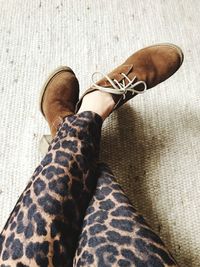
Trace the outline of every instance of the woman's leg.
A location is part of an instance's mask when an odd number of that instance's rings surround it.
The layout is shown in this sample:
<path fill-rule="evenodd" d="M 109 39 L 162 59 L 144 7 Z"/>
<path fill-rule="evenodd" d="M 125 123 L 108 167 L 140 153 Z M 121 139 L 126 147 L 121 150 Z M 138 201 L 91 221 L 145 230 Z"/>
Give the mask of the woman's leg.
<path fill-rule="evenodd" d="M 84 225 L 80 239 L 74 262 L 74 266 L 122 266 L 153 267 L 176 266 L 175 262 L 169 253 L 165 248 L 163 243 L 157 235 L 151 230 L 142 217 L 138 215 L 117 183 L 108 167 L 100 167 L 97 171 L 99 176 L 98 181 L 97 190 L 91 204 L 87 210 L 87 214 L 85 218 Z M 183 55 L 181 49 L 172 44 L 158 44 L 140 50 L 129 57 L 126 61 L 100 80 L 87 90 L 76 106 L 79 111 L 91 110 L 97 113 L 104 119 L 115 109 L 116 109 L 143 90 L 151 88 L 168 78 L 176 72 L 183 62 Z M 113 103 L 107 111 L 103 113 L 104 101 L 99 101 L 99 97 L 104 95 L 110 95 L 110 102 L 112 96 Z"/>
<path fill-rule="evenodd" d="M 95 185 L 94 170 L 98 156 L 101 127 L 103 120 L 115 109 L 136 95 L 142 88 L 146 89 L 151 88 L 169 77 L 181 66 L 183 58 L 180 49 L 170 45 L 159 45 L 144 49 L 134 54 L 110 74 L 110 78 L 106 77 L 97 83 L 91 90 L 101 89 L 113 92 L 112 87 L 117 91 L 113 94 L 95 91 L 85 96 L 78 104 L 79 114 L 66 117 L 50 147 L 49 151 L 36 170 L 30 182 L 17 203 L 0 237 L 0 266 L 71 266 L 73 256 L 83 216 Z M 68 89 L 69 85 L 73 89 L 76 83 L 71 77 L 60 78 L 56 75 L 52 81 L 52 76 L 45 87 L 46 94 L 42 98 L 42 111 L 49 123 L 51 130 L 57 120 L 72 109 L 66 110 L 67 103 L 73 96 L 73 91 L 66 91 L 66 99 L 62 89 Z M 60 79 L 65 85 L 60 87 L 61 90 L 57 91 Z M 133 89 L 138 85 L 138 90 Z M 52 130 L 53 136 L 56 131 Z"/>
<path fill-rule="evenodd" d="M 177 266 L 175 261 L 157 234 L 154 233 L 142 216 L 138 214 L 131 204 L 129 200 L 117 182 L 112 172 L 106 164 L 99 164 L 95 175 L 98 179 L 96 190 L 89 206 L 87 209 L 82 231 L 79 241 L 79 245 L 74 260 L 74 266 L 80 267 L 83 266 L 91 266 L 108 267 L 117 266 L 126 267 L 130 266 L 143 267 L 156 267 Z"/>
<path fill-rule="evenodd" d="M 94 177 L 94 171 L 96 167 L 96 162 L 98 158 L 102 122 L 102 118 L 96 113 L 90 111 L 86 111 L 78 114 L 65 117 L 56 135 L 49 148 L 49 151 L 36 169 L 29 183 L 18 201 L 7 222 L 0 236 L 0 266 L 72 266 L 72 261 L 75 251 L 82 221 L 96 184 Z"/>

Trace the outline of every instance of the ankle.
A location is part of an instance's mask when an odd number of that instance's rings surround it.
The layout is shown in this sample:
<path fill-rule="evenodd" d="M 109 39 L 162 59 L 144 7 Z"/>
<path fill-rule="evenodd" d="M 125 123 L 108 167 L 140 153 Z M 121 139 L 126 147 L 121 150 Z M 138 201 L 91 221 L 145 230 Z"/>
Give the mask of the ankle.
<path fill-rule="evenodd" d="M 92 111 L 96 113 L 101 116 L 104 121 L 109 115 L 112 111 L 114 107 L 115 103 L 111 95 L 111 94 L 97 90 L 94 91 L 89 93 L 85 95 L 82 101 L 81 106 L 78 112 L 79 113 L 83 112 L 84 111 Z"/>

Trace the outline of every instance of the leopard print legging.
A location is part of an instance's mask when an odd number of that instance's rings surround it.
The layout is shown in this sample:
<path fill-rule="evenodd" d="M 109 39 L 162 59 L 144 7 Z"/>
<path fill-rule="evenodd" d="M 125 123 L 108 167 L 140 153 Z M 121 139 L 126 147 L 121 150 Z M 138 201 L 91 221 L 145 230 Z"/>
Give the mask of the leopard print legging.
<path fill-rule="evenodd" d="M 48 152 L 35 171 L 32 177 L 13 210 L 0 236 L 0 267 L 17 266 L 17 267 L 36 266 L 46 267 L 51 266 L 101 266 L 124 266 L 151 267 L 178 266 L 159 237 L 152 231 L 142 216 L 138 215 L 114 177 L 111 171 L 107 165 L 98 163 L 99 150 L 101 134 L 102 120 L 98 114 L 90 111 L 85 112 L 65 117 L 57 132 L 56 136 L 50 146 Z"/>

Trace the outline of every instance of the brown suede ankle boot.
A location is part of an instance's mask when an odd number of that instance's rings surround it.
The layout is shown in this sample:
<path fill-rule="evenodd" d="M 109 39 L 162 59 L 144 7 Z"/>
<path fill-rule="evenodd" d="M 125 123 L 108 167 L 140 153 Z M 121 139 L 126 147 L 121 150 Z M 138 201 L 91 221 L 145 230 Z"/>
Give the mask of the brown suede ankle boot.
<path fill-rule="evenodd" d="M 42 113 L 47 121 L 49 125 L 52 137 L 54 137 L 56 133 L 58 127 L 62 121 L 63 117 L 74 114 L 76 103 L 78 102 L 79 94 L 79 84 L 77 79 L 73 71 L 68 67 L 60 67 L 53 72 L 46 81 L 45 85 L 44 85 L 41 93 L 40 102 L 40 109 Z"/>
<path fill-rule="evenodd" d="M 78 111 L 81 105 L 83 97 L 87 94 L 93 91 L 98 90 L 106 92 L 111 94 L 115 103 L 113 110 L 118 108 L 130 99 L 137 95 L 137 94 L 144 93 L 147 89 L 151 88 L 167 79 L 177 71 L 181 65 L 183 61 L 183 54 L 180 48 L 175 45 L 171 44 L 158 44 L 156 45 L 150 46 L 140 50 L 129 57 L 126 61 L 111 72 L 107 75 L 102 74 L 104 78 L 97 82 L 93 82 L 93 84 L 83 95 L 80 99 L 76 106 L 76 112 Z"/>

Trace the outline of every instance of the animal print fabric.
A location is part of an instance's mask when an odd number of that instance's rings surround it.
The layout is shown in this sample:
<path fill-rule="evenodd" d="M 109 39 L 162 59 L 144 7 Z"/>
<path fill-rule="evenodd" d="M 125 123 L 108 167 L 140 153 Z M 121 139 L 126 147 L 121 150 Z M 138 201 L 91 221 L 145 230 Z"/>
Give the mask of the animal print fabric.
<path fill-rule="evenodd" d="M 153 233 L 142 217 L 137 214 L 118 184 L 108 166 L 104 164 L 98 164 L 99 149 L 101 136 L 102 119 L 97 113 L 86 111 L 81 113 L 65 117 L 57 132 L 56 136 L 49 147 L 48 152 L 36 169 L 27 186 L 15 206 L 0 236 L 0 267 L 18 266 L 16 267 L 39 266 L 43 267 L 52 266 L 65 267 L 72 266 L 127 266 L 148 267 L 177 266 L 175 262 L 158 236 Z"/>
<path fill-rule="evenodd" d="M 74 266 L 78 267 L 85 266 L 93 266 L 110 267 L 115 266 L 126 267 L 130 266 L 143 267 L 155 267 L 178 266 L 170 253 L 165 247 L 159 236 L 154 233 L 144 219 L 133 207 L 128 198 L 118 183 L 109 167 L 106 164 L 102 163 L 98 165 L 96 170 L 97 184 L 95 193 L 87 209 L 83 224 L 82 232 L 79 239 L 79 243 L 74 260 Z"/>
<path fill-rule="evenodd" d="M 96 185 L 96 181 L 94 174 L 99 153 L 99 148 L 101 133 L 102 119 L 98 114 L 91 112 L 84 112 L 79 114 L 65 117 L 62 124 L 59 128 L 57 133 L 49 148 L 48 152 L 35 171 L 23 193 L 19 199 L 6 224 L 0 236 L 0 267 L 11 266 L 40 266 L 44 267 L 51 266 L 72 266 L 73 257 L 76 249 L 78 236 L 79 236 L 84 215 Z"/>

